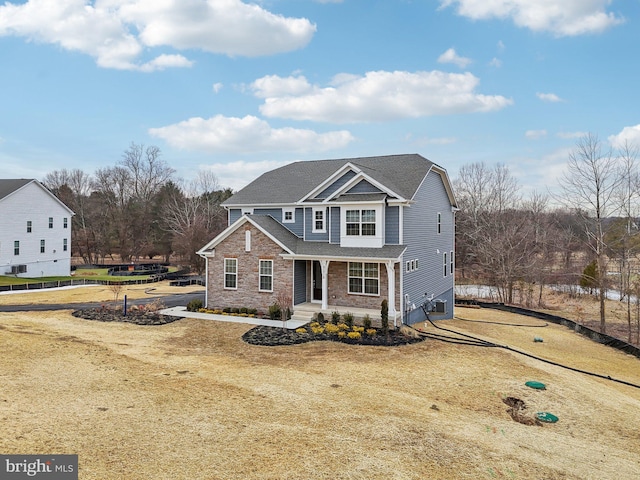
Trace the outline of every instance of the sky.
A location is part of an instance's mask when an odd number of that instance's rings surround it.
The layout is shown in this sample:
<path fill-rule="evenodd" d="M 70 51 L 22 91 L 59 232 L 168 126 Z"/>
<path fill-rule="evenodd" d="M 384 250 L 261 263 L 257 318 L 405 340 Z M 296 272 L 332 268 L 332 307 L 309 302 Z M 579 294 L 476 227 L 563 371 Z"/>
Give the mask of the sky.
<path fill-rule="evenodd" d="M 80 169 L 91 175 L 98 169 L 115 166 L 132 143 L 159 146 L 164 161 L 184 180 L 194 179 L 200 170 L 213 170 L 221 187 L 241 188 L 263 172 L 294 161 L 417 153 L 444 167 L 454 179 L 461 166 L 478 162 L 507 165 L 525 191 L 543 191 L 556 183 L 581 135 L 596 134 L 606 149 L 626 142 L 640 146 L 640 61 L 640 0 L 268 0 L 249 2 L 238 0 L 13 0 L 0 4 L 0 178 L 42 178 L 54 170 Z"/>

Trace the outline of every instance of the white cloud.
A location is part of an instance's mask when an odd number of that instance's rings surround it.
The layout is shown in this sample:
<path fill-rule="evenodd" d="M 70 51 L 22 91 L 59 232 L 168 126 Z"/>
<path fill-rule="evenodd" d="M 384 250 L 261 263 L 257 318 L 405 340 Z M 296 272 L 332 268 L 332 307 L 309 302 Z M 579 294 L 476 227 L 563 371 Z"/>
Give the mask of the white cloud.
<path fill-rule="evenodd" d="M 29 0 L 23 4 L 6 3 L 0 7 L 0 36 L 19 36 L 34 41 L 58 45 L 66 50 L 81 52 L 95 58 L 98 65 L 105 68 L 150 71 L 171 67 L 188 67 L 193 63 L 180 55 L 163 54 L 145 63 L 139 60 L 146 47 L 168 47 L 176 49 L 198 49 L 219 54 L 250 56 L 266 55 L 303 48 L 309 41 L 317 28 L 305 18 L 289 18 L 273 14 L 254 4 L 246 4 L 239 0 L 188 0 L 182 1 L 134 0 Z"/>
<path fill-rule="evenodd" d="M 168 144 L 181 149 L 215 152 L 253 153 L 271 151 L 320 152 L 344 147 L 354 140 L 352 134 L 346 130 L 321 133 L 306 129 L 282 128 L 273 128 L 265 121 L 250 115 L 240 118 L 218 115 L 207 119 L 196 117 L 168 126 L 149 129 L 150 135 L 164 139 Z"/>
<path fill-rule="evenodd" d="M 618 134 L 609 136 L 608 139 L 611 144 L 614 148 L 621 148 L 627 143 L 631 146 L 635 146 L 640 148 L 640 124 L 637 125 L 624 127 L 622 131 Z"/>
<path fill-rule="evenodd" d="M 200 165 L 200 170 L 209 170 L 215 174 L 220 184 L 226 188 L 230 188 L 236 191 L 242 188 L 259 176 L 266 172 L 290 163 L 289 161 L 260 161 L 256 162 L 238 161 L 227 163 L 217 163 L 204 165 Z"/>
<path fill-rule="evenodd" d="M 572 36 L 602 32 L 609 28 L 622 23 L 624 19 L 606 10 L 612 0 L 565 0 L 561 1 L 553 0 L 455 0 L 440 0 L 441 8 L 455 6 L 458 14 L 475 20 L 485 20 L 495 18 L 512 20 L 517 26 L 527 28 L 533 31 L 541 31 L 550 32 L 557 36 Z"/>
<path fill-rule="evenodd" d="M 214 92 L 215 93 L 219 93 L 223 87 L 223 84 L 219 82 L 213 84 L 212 89 Z"/>
<path fill-rule="evenodd" d="M 452 63 L 456 65 L 460 68 L 464 68 L 470 64 L 472 60 L 468 58 L 459 56 L 456 52 L 454 48 L 450 48 L 438 57 L 438 63 Z"/>
<path fill-rule="evenodd" d="M 502 66 L 502 61 L 499 59 L 495 57 L 489 62 L 489 64 L 490 66 L 498 68 Z"/>
<path fill-rule="evenodd" d="M 555 103 L 557 102 L 561 102 L 563 101 L 560 97 L 555 94 L 551 93 L 536 93 L 536 96 L 541 100 L 545 102 Z"/>
<path fill-rule="evenodd" d="M 525 137 L 528 139 L 536 140 L 547 136 L 547 131 L 545 130 L 529 130 L 525 132 Z"/>
<path fill-rule="evenodd" d="M 256 96 L 265 100 L 260 109 L 263 116 L 340 123 L 383 121 L 405 118 L 414 118 L 426 116 L 496 111 L 512 104 L 513 100 L 497 95 L 485 95 L 474 92 L 480 80 L 470 73 L 454 74 L 437 71 L 426 72 L 384 71 L 373 71 L 362 76 L 339 74 L 327 88 L 310 84 L 304 76 L 286 78 L 271 76 L 256 80 L 251 86 Z"/>
<path fill-rule="evenodd" d="M 502 53 L 507 48 L 501 39 L 497 44 L 498 51 Z"/>

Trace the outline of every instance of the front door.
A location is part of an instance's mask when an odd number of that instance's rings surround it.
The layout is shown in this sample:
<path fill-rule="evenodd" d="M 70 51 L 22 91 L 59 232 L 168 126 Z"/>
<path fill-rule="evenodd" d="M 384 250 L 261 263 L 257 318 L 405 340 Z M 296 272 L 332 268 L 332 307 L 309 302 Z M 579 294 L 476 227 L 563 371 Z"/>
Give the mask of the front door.
<path fill-rule="evenodd" d="M 312 301 L 322 302 L 322 272 L 321 267 L 319 261 L 312 261 Z"/>

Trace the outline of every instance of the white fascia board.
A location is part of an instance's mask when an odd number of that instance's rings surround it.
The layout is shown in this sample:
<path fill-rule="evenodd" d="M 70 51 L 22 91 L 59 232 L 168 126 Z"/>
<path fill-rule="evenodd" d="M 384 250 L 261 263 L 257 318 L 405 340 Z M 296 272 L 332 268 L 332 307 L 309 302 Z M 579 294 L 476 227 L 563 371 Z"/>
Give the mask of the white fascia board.
<path fill-rule="evenodd" d="M 48 196 L 54 200 L 65 209 L 69 212 L 70 216 L 75 216 L 75 212 L 72 211 L 66 204 L 56 197 L 53 193 L 37 180 L 34 179 L 29 182 L 5 196 L 1 201 L 12 196 L 17 193 L 26 188 L 30 185 L 33 184 L 37 185 L 40 189 L 44 191 Z"/>
<path fill-rule="evenodd" d="M 308 200 L 311 197 L 319 193 L 325 189 L 339 177 L 345 173 L 349 170 L 353 170 L 356 174 L 361 172 L 361 170 L 350 162 L 348 162 L 316 187 L 310 192 L 301 199 L 299 200 L 298 204 L 302 204 Z"/>
<path fill-rule="evenodd" d="M 389 257 L 391 258 L 381 257 L 343 256 L 338 257 L 332 256 L 310 255 L 301 255 L 282 253 L 281 257 L 285 259 L 296 260 L 327 260 L 337 262 L 355 262 L 353 261 L 371 263 L 383 263 L 387 261 L 402 262 L 403 257 L 406 247 L 398 257 Z"/>
<path fill-rule="evenodd" d="M 442 179 L 450 201 L 451 205 L 457 209 L 457 203 L 447 171 L 443 168 L 435 164 L 433 164 L 430 169 L 430 171 L 432 170 L 440 175 Z M 426 180 L 426 174 L 425 177 Z"/>

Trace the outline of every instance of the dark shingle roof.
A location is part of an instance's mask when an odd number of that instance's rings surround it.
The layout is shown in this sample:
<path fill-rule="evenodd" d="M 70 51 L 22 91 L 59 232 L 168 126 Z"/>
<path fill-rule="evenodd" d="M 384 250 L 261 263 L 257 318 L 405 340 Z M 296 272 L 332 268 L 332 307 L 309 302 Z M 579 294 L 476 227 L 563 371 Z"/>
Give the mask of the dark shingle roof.
<path fill-rule="evenodd" d="M 31 182 L 34 181 L 31 179 L 0 179 L 0 200 L 4 199 L 7 196 Z"/>
<path fill-rule="evenodd" d="M 226 206 L 278 204 L 291 204 L 300 200 L 345 165 L 351 163 L 373 179 L 407 199 L 411 199 L 434 163 L 417 154 L 396 155 L 296 162 L 265 173 L 235 194 L 222 204 Z"/>

